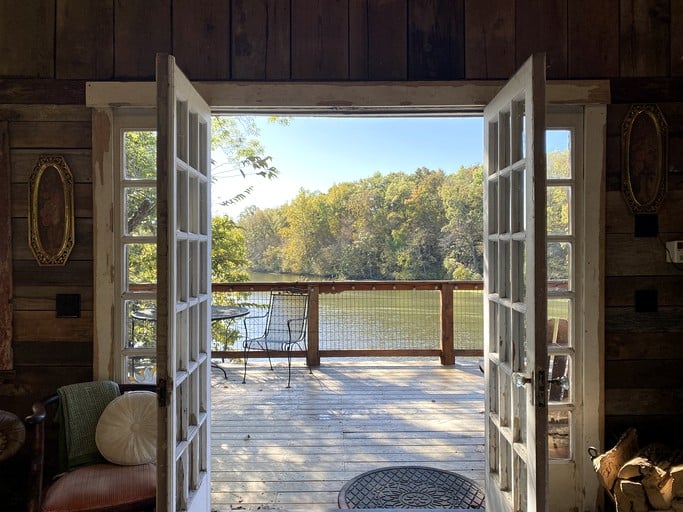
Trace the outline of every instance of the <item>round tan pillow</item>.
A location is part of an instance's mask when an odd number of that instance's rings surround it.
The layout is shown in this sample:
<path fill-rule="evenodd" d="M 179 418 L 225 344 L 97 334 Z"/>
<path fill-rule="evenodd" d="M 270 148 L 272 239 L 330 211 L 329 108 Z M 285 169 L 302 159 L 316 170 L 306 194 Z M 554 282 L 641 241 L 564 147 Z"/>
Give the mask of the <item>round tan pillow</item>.
<path fill-rule="evenodd" d="M 95 438 L 96 444 L 102 456 L 110 462 L 121 465 L 135 465 L 156 462 L 157 416 L 157 406 L 156 393 L 149 391 L 132 391 L 124 394 L 111 401 L 103 411 L 97 424 Z"/>

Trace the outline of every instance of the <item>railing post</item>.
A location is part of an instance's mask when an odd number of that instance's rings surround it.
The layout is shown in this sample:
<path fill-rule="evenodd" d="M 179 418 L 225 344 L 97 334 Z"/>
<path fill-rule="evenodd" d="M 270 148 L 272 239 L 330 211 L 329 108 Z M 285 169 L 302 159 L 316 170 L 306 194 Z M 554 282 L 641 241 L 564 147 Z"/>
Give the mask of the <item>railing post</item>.
<path fill-rule="evenodd" d="M 453 310 L 453 298 L 454 286 L 450 283 L 442 283 L 440 290 L 440 298 L 441 310 L 440 314 L 441 326 L 441 355 L 440 357 L 442 365 L 455 365 L 454 341 Z"/>
<path fill-rule="evenodd" d="M 316 367 L 320 366 L 319 342 L 319 285 L 313 285 L 308 289 L 310 290 L 309 299 L 308 328 L 307 334 L 308 354 L 307 363 L 309 367 Z"/>

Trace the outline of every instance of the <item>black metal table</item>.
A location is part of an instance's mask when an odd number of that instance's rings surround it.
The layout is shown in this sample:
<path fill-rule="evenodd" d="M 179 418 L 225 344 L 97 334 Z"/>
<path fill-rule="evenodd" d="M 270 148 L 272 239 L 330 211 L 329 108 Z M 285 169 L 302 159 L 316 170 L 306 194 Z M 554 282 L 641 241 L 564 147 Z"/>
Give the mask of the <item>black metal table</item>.
<path fill-rule="evenodd" d="M 343 486 L 338 495 L 339 508 L 347 509 L 354 508 L 412 508 L 485 509 L 485 494 L 477 484 L 468 478 L 453 472 L 423 466 L 397 466 L 373 470 L 354 477 Z"/>
<path fill-rule="evenodd" d="M 249 314 L 249 309 L 241 306 L 234 306 L 212 305 L 211 308 L 211 322 L 234 319 L 245 316 Z M 132 320 L 132 333 L 135 334 L 135 320 L 156 322 L 156 308 L 147 308 L 145 309 L 137 310 L 131 314 Z M 221 370 L 223 373 L 225 378 L 227 379 L 227 374 L 225 369 L 212 362 L 212 367 Z"/>

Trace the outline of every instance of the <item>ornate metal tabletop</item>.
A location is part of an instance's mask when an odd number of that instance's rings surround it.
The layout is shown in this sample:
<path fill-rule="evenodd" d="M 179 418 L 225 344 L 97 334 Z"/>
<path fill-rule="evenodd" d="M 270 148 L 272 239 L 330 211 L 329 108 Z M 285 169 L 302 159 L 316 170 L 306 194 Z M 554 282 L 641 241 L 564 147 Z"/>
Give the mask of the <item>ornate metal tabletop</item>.
<path fill-rule="evenodd" d="M 475 482 L 459 474 L 434 468 L 417 466 L 397 466 L 370 471 L 353 478 L 343 486 L 339 493 L 338 500 L 339 508 L 436 508 L 459 509 L 484 509 L 484 493 Z"/>

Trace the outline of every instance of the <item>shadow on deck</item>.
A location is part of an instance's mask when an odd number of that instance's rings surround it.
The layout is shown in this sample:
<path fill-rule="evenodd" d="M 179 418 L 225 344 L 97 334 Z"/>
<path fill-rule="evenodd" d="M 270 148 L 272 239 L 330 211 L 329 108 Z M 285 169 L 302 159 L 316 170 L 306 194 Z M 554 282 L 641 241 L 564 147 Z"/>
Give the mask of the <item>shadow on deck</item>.
<path fill-rule="evenodd" d="M 287 389 L 287 360 L 274 360 L 275 370 L 270 372 L 266 359 L 250 362 L 246 385 L 242 383 L 242 366 L 237 362 L 220 363 L 227 373 L 227 380 L 218 369 L 212 375 L 212 509 L 220 512 L 238 509 L 336 510 L 338 492 L 346 481 L 363 472 L 386 466 L 412 465 L 429 466 L 459 473 L 483 485 L 485 461 L 484 446 L 484 379 L 478 368 L 478 358 L 459 358 L 453 367 L 440 366 L 438 359 L 363 359 L 357 358 L 327 359 L 310 376 L 301 359 L 293 360 L 291 389 Z"/>

